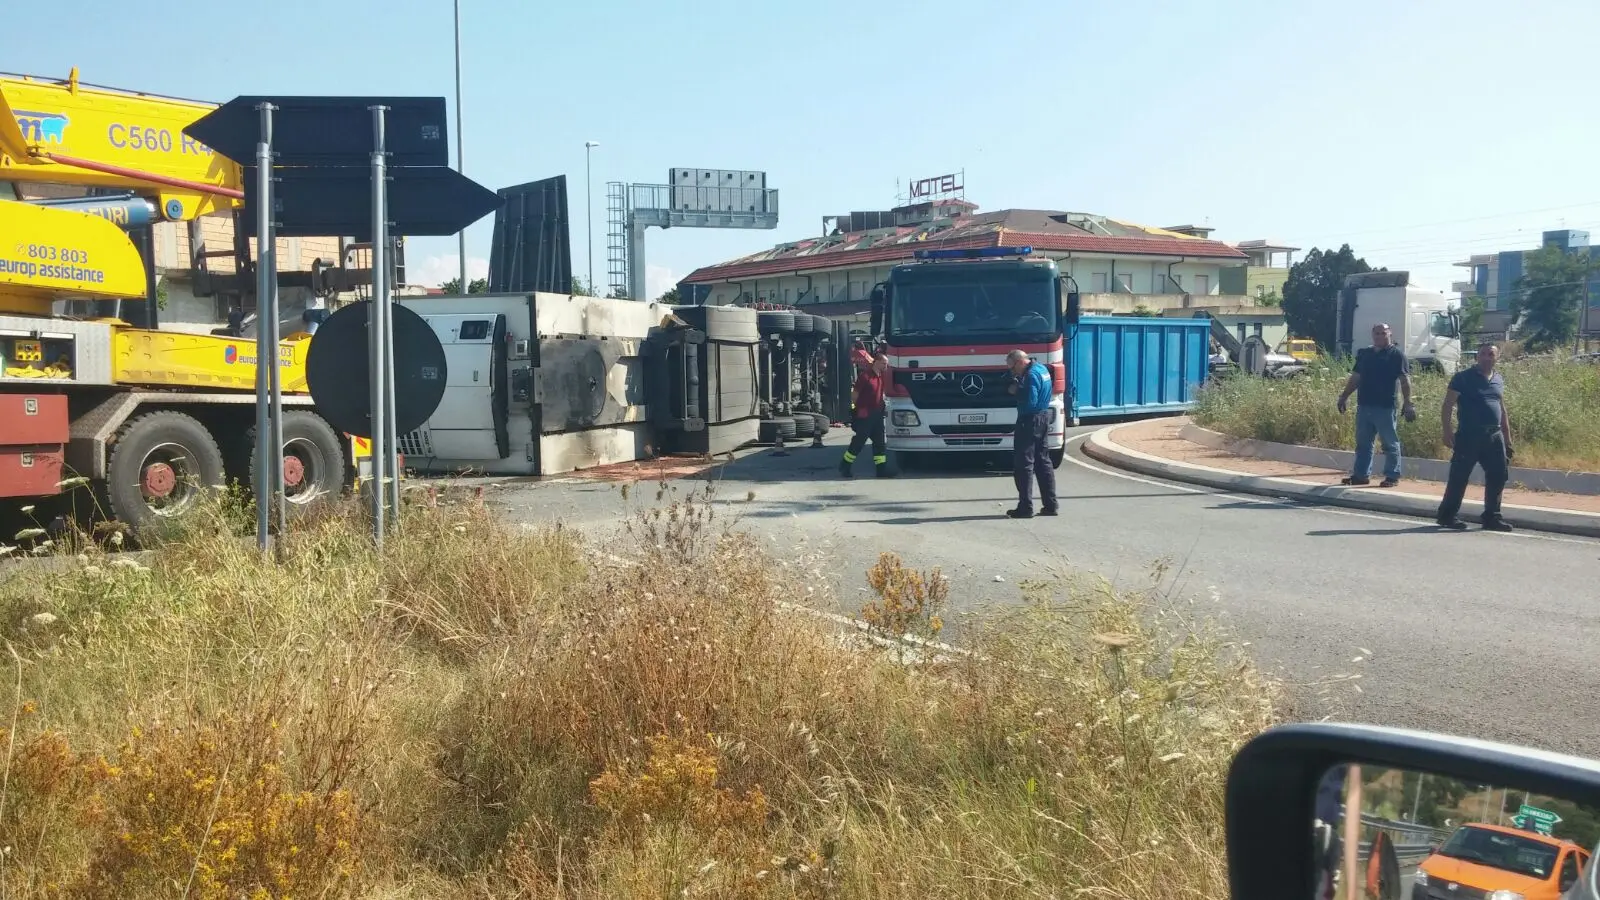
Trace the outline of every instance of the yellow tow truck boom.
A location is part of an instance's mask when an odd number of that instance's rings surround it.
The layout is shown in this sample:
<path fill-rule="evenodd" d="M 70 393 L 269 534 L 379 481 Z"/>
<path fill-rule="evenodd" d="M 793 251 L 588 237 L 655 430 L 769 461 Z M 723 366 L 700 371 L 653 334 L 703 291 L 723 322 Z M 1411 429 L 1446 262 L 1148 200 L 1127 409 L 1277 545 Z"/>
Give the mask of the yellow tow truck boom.
<path fill-rule="evenodd" d="M 60 184 L 127 190 L 133 201 L 89 203 L 94 212 L 0 199 L 0 312 L 48 318 L 53 302 L 68 296 L 150 300 L 146 263 L 123 228 L 159 220 L 180 221 L 241 205 L 240 167 L 182 133 L 185 127 L 214 109 L 216 105 L 80 84 L 75 68 L 65 82 L 22 76 L 0 78 L 0 172 L 0 181 Z M 99 357 L 110 363 L 103 376 L 115 385 L 251 389 L 255 381 L 253 341 L 135 328 L 107 321 L 110 345 L 104 355 L 80 346 L 69 353 L 64 336 L 43 349 L 51 364 L 50 378 L 85 373 L 83 365 L 61 364 L 63 358 Z M 284 389 L 304 392 L 303 350 L 290 341 L 279 349 L 286 362 Z M 0 356 L 6 357 L 1 374 L 35 378 L 34 339 L 26 351 L 7 354 L 0 340 Z"/>
<path fill-rule="evenodd" d="M 25 76 L 0 76 L 0 181 L 27 181 L 140 190 L 156 197 L 162 218 L 179 222 L 243 204 L 240 167 L 182 133 L 183 129 L 217 107 L 213 104 L 81 84 L 74 68 L 66 81 L 51 81 Z"/>

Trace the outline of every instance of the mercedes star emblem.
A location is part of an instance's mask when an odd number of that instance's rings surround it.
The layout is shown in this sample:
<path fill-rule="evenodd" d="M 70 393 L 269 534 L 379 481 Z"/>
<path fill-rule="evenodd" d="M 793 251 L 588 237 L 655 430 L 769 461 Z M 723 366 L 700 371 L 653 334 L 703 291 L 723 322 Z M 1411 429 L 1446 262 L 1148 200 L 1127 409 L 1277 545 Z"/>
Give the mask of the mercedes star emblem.
<path fill-rule="evenodd" d="M 983 378 L 980 374 L 972 373 L 965 376 L 962 380 L 960 386 L 963 393 L 968 396 L 976 396 L 982 393 L 984 386 Z"/>

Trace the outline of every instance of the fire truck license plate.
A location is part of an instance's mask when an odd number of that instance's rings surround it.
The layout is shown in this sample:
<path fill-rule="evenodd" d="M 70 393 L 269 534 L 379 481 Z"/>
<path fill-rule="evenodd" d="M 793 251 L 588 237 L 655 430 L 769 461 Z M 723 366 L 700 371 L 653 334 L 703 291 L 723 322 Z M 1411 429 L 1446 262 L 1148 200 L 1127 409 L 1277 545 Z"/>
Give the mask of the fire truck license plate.
<path fill-rule="evenodd" d="M 43 361 L 42 347 L 40 342 L 28 340 L 19 340 L 14 343 L 15 361 L 25 363 Z"/>
<path fill-rule="evenodd" d="M 958 424 L 983 424 L 987 423 L 987 414 L 958 414 Z"/>

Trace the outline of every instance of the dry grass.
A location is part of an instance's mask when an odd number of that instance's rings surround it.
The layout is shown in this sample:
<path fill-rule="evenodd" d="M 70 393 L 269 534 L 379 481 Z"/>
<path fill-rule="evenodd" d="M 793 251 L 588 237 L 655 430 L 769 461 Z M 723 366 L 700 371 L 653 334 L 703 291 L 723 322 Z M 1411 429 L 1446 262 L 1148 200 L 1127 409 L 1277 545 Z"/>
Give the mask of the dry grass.
<path fill-rule="evenodd" d="M 15 575 L 0 585 L 0 631 L 13 649 L 0 716 L 0 897 L 574 897 L 1218 897 L 1224 894 L 1222 783 L 1234 748 L 1273 720 L 1279 694 L 1218 634 L 1157 612 L 1148 598 L 1074 581 L 1031 586 L 1021 603 L 964 631 L 968 653 L 915 659 L 850 641 L 827 621 L 782 611 L 788 577 L 748 541 L 721 528 L 707 494 L 665 487 L 633 520 L 631 546 L 591 548 L 571 532 L 503 527 L 472 503 L 412 510 L 381 556 L 369 549 L 359 520 L 340 514 L 304 524 L 276 566 L 229 536 L 224 512 L 181 533 L 150 567 L 92 554 L 65 573 Z M 880 633 L 934 634 L 949 584 L 886 555 L 866 578 L 876 593 L 866 612 Z"/>
<path fill-rule="evenodd" d="M 1499 365 L 1506 381 L 1506 401 L 1515 440 L 1516 465 L 1570 471 L 1600 471 L 1600 366 L 1575 364 L 1559 356 L 1511 358 Z M 1334 362 L 1306 377 L 1282 380 L 1232 376 L 1203 391 L 1193 413 L 1198 424 L 1238 437 L 1345 450 L 1354 445 L 1354 399 L 1349 414 L 1338 413 L 1336 401 L 1349 372 L 1348 364 Z M 1413 395 L 1418 414 L 1416 423 L 1400 422 L 1399 433 L 1405 455 L 1448 460 L 1450 453 L 1441 440 L 1440 408 L 1448 378 L 1440 374 L 1420 373 L 1413 375 Z"/>

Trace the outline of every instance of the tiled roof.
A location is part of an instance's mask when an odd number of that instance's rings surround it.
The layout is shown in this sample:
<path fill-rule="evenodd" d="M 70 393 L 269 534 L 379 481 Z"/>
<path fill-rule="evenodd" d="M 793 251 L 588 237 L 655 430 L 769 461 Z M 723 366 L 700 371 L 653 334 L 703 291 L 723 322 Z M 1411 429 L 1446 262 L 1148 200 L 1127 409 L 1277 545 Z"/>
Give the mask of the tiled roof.
<path fill-rule="evenodd" d="M 1004 210 L 915 226 L 842 234 L 788 243 L 721 264 L 699 268 L 683 280 L 688 283 L 727 281 L 812 270 L 853 267 L 910 260 L 918 249 L 960 249 L 1001 246 L 1030 246 L 1042 251 L 1129 255 L 1179 256 L 1246 262 L 1248 255 L 1224 243 L 1185 236 L 1158 229 L 1147 229 L 1108 219 L 1096 219 L 1097 226 L 1111 234 L 1097 234 L 1070 222 L 1068 213 L 1039 210 Z"/>

